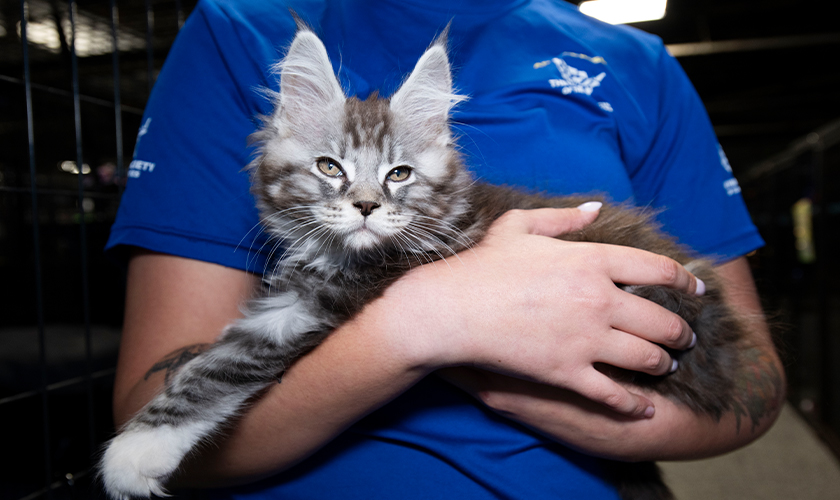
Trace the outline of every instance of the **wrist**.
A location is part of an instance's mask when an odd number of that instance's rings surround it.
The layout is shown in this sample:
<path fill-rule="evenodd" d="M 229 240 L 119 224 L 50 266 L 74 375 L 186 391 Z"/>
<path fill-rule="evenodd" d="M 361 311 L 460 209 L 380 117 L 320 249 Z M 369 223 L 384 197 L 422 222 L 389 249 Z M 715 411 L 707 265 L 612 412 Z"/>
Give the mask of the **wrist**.
<path fill-rule="evenodd" d="M 451 314 L 452 301 L 446 298 L 446 284 L 435 268 L 428 266 L 422 266 L 411 271 L 389 287 L 381 297 L 369 304 L 357 318 L 376 331 L 371 333 L 385 342 L 394 354 L 395 359 L 404 364 L 407 369 L 423 371 L 424 375 L 443 367 L 455 365 L 454 326 L 459 319 Z"/>

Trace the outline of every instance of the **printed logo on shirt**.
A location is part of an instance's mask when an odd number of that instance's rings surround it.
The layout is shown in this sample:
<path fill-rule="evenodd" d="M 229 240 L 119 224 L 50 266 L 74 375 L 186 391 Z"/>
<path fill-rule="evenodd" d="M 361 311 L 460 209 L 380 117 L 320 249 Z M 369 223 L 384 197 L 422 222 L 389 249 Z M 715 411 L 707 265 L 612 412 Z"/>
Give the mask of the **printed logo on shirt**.
<path fill-rule="evenodd" d="M 726 190 L 728 196 L 732 196 L 741 192 L 740 186 L 738 182 L 735 178 L 731 178 L 723 182 L 724 189 Z"/>
<path fill-rule="evenodd" d="M 153 172 L 155 165 L 153 162 L 144 161 L 135 159 L 130 164 L 128 174 L 128 178 L 139 178 L 142 172 Z M 133 157 L 136 158 L 139 145 L 143 136 L 147 134 L 152 121 L 152 117 L 148 117 L 138 131 L 136 142 L 133 154 Z"/>
<path fill-rule="evenodd" d="M 732 196 L 741 192 L 740 186 L 738 182 L 734 177 L 731 177 L 723 182 L 723 186 L 728 196 Z M 727 173 L 732 174 L 732 169 L 728 159 L 719 143 L 717 147 L 721 165 Z"/>
<path fill-rule="evenodd" d="M 591 95 L 595 87 L 600 86 L 601 82 L 605 77 L 607 73 L 603 72 L 593 77 L 589 77 L 587 72 L 571 66 L 562 59 L 556 57 L 552 59 L 561 76 L 559 79 L 550 79 L 549 82 L 552 88 L 560 88 L 562 93 L 566 95 L 573 93 L 579 93 Z"/>
<path fill-rule="evenodd" d="M 129 178 L 139 178 L 142 172 L 152 172 L 155 167 L 155 163 L 139 160 L 133 160 L 130 164 L 128 174 Z"/>
<path fill-rule="evenodd" d="M 580 63 L 572 65 L 567 62 L 565 58 L 575 58 L 595 65 L 607 63 L 600 55 L 595 57 L 569 52 L 565 52 L 550 60 L 537 62 L 533 65 L 534 69 L 539 69 L 553 64 L 559 74 L 559 78 L 551 78 L 547 81 L 552 88 L 559 89 L 563 95 L 580 94 L 591 96 L 596 88 L 600 86 L 607 74 L 602 71 L 590 77 L 587 71 L 580 68 Z M 610 112 L 614 110 L 609 102 L 598 102 L 598 106 L 605 111 Z"/>
<path fill-rule="evenodd" d="M 609 112 L 613 112 L 614 110 L 609 102 L 598 102 L 598 106 L 605 111 Z"/>

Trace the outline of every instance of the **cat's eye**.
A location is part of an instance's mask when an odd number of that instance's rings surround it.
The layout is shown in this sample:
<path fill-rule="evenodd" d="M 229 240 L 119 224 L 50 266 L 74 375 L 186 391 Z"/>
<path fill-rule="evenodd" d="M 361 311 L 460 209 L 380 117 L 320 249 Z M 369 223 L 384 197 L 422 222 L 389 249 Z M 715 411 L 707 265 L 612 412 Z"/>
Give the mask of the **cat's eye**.
<path fill-rule="evenodd" d="M 345 174 L 344 173 L 338 162 L 330 158 L 322 157 L 317 160 L 317 166 L 321 173 L 327 176 L 332 177 L 339 177 Z"/>
<path fill-rule="evenodd" d="M 387 179 L 393 182 L 401 182 L 407 180 L 411 174 L 412 169 L 407 166 L 401 166 L 393 169 L 387 174 Z"/>

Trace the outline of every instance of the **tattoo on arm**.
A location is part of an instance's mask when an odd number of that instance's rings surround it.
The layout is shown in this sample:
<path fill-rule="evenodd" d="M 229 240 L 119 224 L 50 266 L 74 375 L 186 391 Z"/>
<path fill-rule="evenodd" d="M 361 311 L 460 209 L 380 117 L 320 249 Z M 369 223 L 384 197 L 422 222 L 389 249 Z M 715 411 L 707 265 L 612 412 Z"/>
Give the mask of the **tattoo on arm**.
<path fill-rule="evenodd" d="M 752 347 L 745 350 L 742 354 L 742 361 L 743 365 L 736 381 L 736 398 L 733 407 L 736 418 L 736 430 L 740 432 L 741 416 L 749 416 L 752 424 L 752 432 L 756 429 L 761 419 L 775 412 L 783 399 L 783 386 L 782 377 L 778 370 L 773 358 L 767 350 L 756 347 Z"/>
<path fill-rule="evenodd" d="M 166 356 L 160 361 L 153 365 L 149 371 L 145 375 L 144 380 L 148 380 L 151 375 L 160 371 L 165 371 L 165 383 L 169 384 L 171 377 L 184 365 L 202 353 L 210 348 L 213 344 L 205 343 L 186 346 L 176 350 Z"/>

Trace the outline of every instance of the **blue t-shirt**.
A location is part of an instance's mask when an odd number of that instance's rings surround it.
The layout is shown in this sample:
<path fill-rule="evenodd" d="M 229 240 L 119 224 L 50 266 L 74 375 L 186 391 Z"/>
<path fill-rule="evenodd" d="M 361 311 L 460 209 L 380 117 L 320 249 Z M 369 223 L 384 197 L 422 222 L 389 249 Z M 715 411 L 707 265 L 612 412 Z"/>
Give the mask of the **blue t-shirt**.
<path fill-rule="evenodd" d="M 375 90 L 390 96 L 435 36 L 451 21 L 449 44 L 457 90 L 471 97 L 454 112 L 455 129 L 470 169 L 480 179 L 553 194 L 605 192 L 613 199 L 664 209 L 659 217 L 666 230 L 697 252 L 723 261 L 748 253 L 763 244 L 740 198 L 739 189 L 698 97 L 676 61 L 668 55 L 659 39 L 626 27 L 613 27 L 583 16 L 569 3 L 546 0 L 473 0 L 287 1 L 208 0 L 200 2 L 173 46 L 147 106 L 122 204 L 107 247 L 111 254 L 131 245 L 261 273 L 272 249 L 261 233 L 247 173 L 242 170 L 254 154 L 245 141 L 258 124 L 257 115 L 271 113 L 271 103 L 258 92 L 262 88 L 278 89 L 277 75 L 270 71 L 295 33 L 295 24 L 287 9 L 291 7 L 322 37 L 345 91 L 363 98 Z M 357 424 L 303 464 L 258 485 L 217 494 L 256 498 L 276 492 L 279 498 L 615 498 L 615 491 L 601 480 L 597 461 L 569 450 L 489 412 L 456 390 L 431 377 Z"/>

